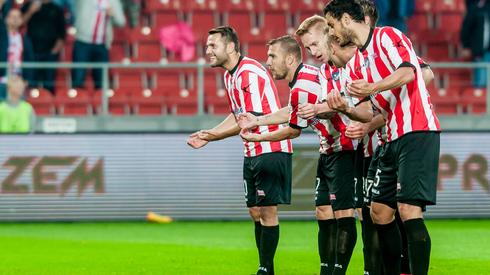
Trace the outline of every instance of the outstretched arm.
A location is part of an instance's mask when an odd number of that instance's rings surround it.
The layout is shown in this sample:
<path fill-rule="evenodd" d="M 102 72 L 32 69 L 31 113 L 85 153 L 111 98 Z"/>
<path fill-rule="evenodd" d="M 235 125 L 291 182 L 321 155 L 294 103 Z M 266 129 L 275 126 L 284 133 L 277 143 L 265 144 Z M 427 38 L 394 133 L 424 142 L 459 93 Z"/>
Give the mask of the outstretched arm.
<path fill-rule="evenodd" d="M 240 132 L 240 130 L 233 114 L 230 114 L 219 124 L 213 128 L 208 130 L 201 130 L 194 133 L 189 136 L 187 140 L 187 144 L 196 149 L 200 148 L 204 146 L 209 142 L 224 139 L 228 137 L 238 135 Z"/>
<path fill-rule="evenodd" d="M 240 135 L 243 139 L 251 142 L 272 141 L 281 141 L 287 139 L 293 139 L 297 137 L 301 134 L 301 130 L 288 126 L 275 131 L 263 133 L 261 134 L 257 134 L 249 132 L 247 129 L 243 129 L 240 133 Z"/>

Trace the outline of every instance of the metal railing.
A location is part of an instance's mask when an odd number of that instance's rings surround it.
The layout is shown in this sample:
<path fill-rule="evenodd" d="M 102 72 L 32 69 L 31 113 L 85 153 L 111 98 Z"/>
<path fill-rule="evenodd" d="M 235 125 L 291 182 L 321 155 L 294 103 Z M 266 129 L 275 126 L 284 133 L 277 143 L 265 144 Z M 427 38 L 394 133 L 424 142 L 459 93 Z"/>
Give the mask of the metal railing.
<path fill-rule="evenodd" d="M 204 69 L 209 68 L 208 64 L 203 62 L 187 63 L 101 63 L 50 63 L 26 62 L 19 65 L 23 68 L 36 69 L 92 69 L 96 68 L 102 70 L 102 96 L 101 111 L 100 115 L 105 116 L 109 116 L 109 104 L 108 100 L 109 80 L 109 73 L 110 69 L 187 69 L 192 68 L 197 70 L 197 115 L 201 116 L 205 115 L 204 100 Z M 475 63 L 453 62 L 434 62 L 429 65 L 435 69 L 461 69 L 459 68 L 473 69 L 478 68 L 487 69 L 486 102 L 490 102 L 490 63 Z M 0 63 L 0 68 L 9 68 L 10 63 Z M 487 103 L 486 114 L 490 116 L 490 107 Z"/>

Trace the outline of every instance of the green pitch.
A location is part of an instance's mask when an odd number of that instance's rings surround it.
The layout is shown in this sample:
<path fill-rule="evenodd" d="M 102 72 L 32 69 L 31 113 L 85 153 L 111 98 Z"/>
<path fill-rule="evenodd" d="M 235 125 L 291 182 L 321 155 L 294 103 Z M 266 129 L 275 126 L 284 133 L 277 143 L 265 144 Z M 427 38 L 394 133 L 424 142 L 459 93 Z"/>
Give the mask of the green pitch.
<path fill-rule="evenodd" d="M 171 224 L 160 225 L 141 223 L 71 223 L 27 224 L 0 224 L 0 274 L 50 274 L 208 274 L 251 274 L 255 272 L 258 262 L 253 236 L 253 225 L 249 222 L 175 222 Z M 437 220 L 428 222 L 433 244 L 430 275 L 443 274 L 490 274 L 490 220 L 481 220 L 441 221 Z M 318 257 L 316 251 L 316 237 L 317 225 L 313 222 L 282 222 L 281 227 L 281 238 L 275 262 L 277 274 L 318 274 Z M 362 274 L 362 264 L 361 243 L 359 239 L 347 274 Z"/>

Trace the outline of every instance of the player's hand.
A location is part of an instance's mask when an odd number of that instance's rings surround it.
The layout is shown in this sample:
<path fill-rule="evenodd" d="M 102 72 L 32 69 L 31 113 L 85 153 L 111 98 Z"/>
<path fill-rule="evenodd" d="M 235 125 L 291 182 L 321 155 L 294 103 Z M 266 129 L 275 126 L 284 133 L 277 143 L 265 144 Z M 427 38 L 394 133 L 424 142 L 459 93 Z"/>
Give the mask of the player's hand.
<path fill-rule="evenodd" d="M 373 83 L 370 83 L 363 79 L 357 79 L 359 80 L 355 80 L 347 86 L 349 93 L 353 96 L 360 98 L 364 98 L 371 95 L 375 93 L 374 87 Z"/>
<path fill-rule="evenodd" d="M 250 113 L 243 113 L 239 115 L 237 120 L 238 126 L 242 129 L 248 129 L 252 130 L 259 126 L 258 124 L 258 120 L 256 116 Z"/>
<path fill-rule="evenodd" d="M 32 1 L 30 6 L 29 7 L 28 12 L 31 14 L 33 14 L 37 12 L 41 9 L 42 3 L 42 1 L 41 1 L 37 0 L 39 1 Z"/>
<path fill-rule="evenodd" d="M 339 91 L 335 89 L 328 94 L 327 98 L 327 102 L 330 108 L 337 111 L 344 113 L 347 111 L 348 107 L 349 107 L 347 102 L 344 97 L 342 97 Z"/>
<path fill-rule="evenodd" d="M 210 141 L 217 140 L 218 138 L 216 134 L 211 130 L 202 130 L 196 133 L 198 138 L 206 141 Z"/>
<path fill-rule="evenodd" d="M 364 137 L 364 136 L 368 134 L 369 126 L 367 123 L 363 123 L 355 121 L 351 121 L 349 125 L 347 126 L 345 134 L 348 138 L 355 139 L 360 139 Z"/>
<path fill-rule="evenodd" d="M 303 103 L 298 106 L 298 116 L 304 119 L 311 119 L 315 117 L 318 113 L 318 109 L 316 105 L 316 104 L 307 103 Z"/>
<path fill-rule="evenodd" d="M 198 133 L 200 132 L 195 132 L 188 137 L 187 142 L 188 145 L 195 149 L 198 149 L 204 146 L 208 143 L 208 141 L 200 139 L 198 136 Z"/>
<path fill-rule="evenodd" d="M 243 129 L 240 131 L 240 135 L 241 137 L 244 141 L 255 142 L 262 141 L 260 140 L 260 136 L 259 134 L 255 134 L 251 132 L 247 129 Z"/>

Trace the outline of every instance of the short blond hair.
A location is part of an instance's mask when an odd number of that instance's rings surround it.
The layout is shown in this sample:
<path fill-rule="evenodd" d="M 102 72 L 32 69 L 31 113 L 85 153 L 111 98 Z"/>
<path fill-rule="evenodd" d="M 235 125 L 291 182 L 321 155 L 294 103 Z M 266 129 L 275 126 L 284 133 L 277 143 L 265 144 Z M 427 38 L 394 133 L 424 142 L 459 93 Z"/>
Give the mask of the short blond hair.
<path fill-rule="evenodd" d="M 313 26 L 319 23 L 323 24 L 325 29 L 327 26 L 327 25 L 324 17 L 317 15 L 313 15 L 313 16 L 306 18 L 300 25 L 296 31 L 295 34 L 300 37 L 307 33 Z"/>

